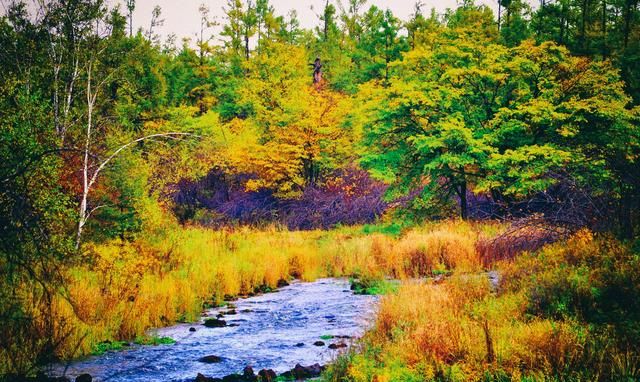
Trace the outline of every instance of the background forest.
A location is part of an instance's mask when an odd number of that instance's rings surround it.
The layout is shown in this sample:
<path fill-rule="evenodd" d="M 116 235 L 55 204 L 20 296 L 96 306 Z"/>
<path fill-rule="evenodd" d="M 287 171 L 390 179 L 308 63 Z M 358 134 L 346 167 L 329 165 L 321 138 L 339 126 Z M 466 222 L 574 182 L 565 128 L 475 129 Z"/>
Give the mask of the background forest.
<path fill-rule="evenodd" d="M 411 19 L 403 20 L 362 0 L 327 1 L 313 30 L 301 28 L 294 12 L 279 16 L 268 0 L 226 0 L 223 20 L 213 20 L 206 5 L 200 6 L 200 37 L 179 42 L 174 36 L 162 41 L 156 30 L 163 20 L 162 10 L 156 7 L 149 29 L 132 30 L 135 0 L 116 6 L 100 0 L 53 0 L 32 2 L 4 1 L 0 32 L 0 374 L 33 376 L 49 363 L 92 353 L 100 343 L 143 336 L 147 328 L 197 318 L 204 304 L 220 303 L 225 295 L 245 294 L 291 276 L 308 280 L 320 276 L 355 276 L 365 279 L 419 277 L 457 268 L 483 269 L 523 251 L 536 252 L 542 245 L 571 237 L 581 256 L 561 253 L 549 268 L 566 261 L 578 269 L 592 269 L 602 289 L 594 292 L 588 284 L 552 282 L 568 275 L 533 274 L 552 290 L 592 290 L 561 301 L 566 311 L 527 311 L 571 325 L 577 321 L 605 337 L 630 340 L 591 349 L 594 353 L 627 354 L 638 378 L 639 292 L 637 231 L 640 221 L 640 12 L 638 0 L 543 0 L 535 5 L 521 0 L 499 0 L 499 12 L 466 0 L 441 15 L 417 1 Z M 408 247 L 432 241 L 430 221 L 445 221 L 439 235 L 464 247 L 463 260 L 422 263 Z M 609 281 L 621 288 L 608 298 L 629 297 L 611 308 L 629 321 L 612 323 L 609 316 L 578 313 L 586 305 L 595 311 Z M 572 368 L 588 369 L 596 357 L 569 365 L 553 364 L 542 372 L 558 376 Z M 518 296 L 524 276 L 511 267 L 514 277 L 504 289 Z M 408 266 L 399 270 L 378 253 L 396 253 Z M 462 356 L 436 353 L 437 364 L 454 365 Z M 322 61 L 322 80 L 314 83 L 312 66 L 317 57 Z M 427 294 L 406 289 L 394 298 L 426 298 Z M 374 364 L 349 359 L 376 376 Z M 511 377 L 521 367 L 504 364 Z M 611 369 L 592 378 L 611 379 Z M 590 250 L 604 255 L 596 262 Z M 436 370 L 433 378 L 449 378 Z M 454 217 L 472 222 L 447 222 Z"/>

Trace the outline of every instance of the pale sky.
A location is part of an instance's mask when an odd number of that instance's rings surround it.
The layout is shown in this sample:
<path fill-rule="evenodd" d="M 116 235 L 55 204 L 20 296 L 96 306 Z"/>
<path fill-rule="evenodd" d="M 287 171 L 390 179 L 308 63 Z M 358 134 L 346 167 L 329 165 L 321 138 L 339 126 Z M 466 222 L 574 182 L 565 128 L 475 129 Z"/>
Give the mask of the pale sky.
<path fill-rule="evenodd" d="M 137 0 L 134 15 L 134 28 L 148 29 L 150 23 L 152 10 L 156 4 L 162 8 L 162 18 L 165 24 L 157 30 L 160 35 L 166 36 L 174 32 L 178 37 L 178 41 L 185 36 L 194 38 L 199 28 L 199 16 L 198 7 L 203 3 L 210 8 L 210 15 L 215 15 L 221 23 L 224 19 L 222 7 L 226 4 L 226 0 Z M 320 13 L 326 0 L 271 0 L 270 4 L 275 8 L 277 15 L 285 15 L 292 9 L 296 9 L 302 28 L 312 28 L 320 24 L 316 13 Z M 369 0 L 364 9 L 368 9 L 370 5 L 375 5 L 383 9 L 389 8 L 398 17 L 403 20 L 408 20 L 413 11 L 415 0 Z M 447 8 L 454 8 L 457 0 L 422 0 L 425 5 L 423 9 L 425 14 L 429 13 L 431 8 L 435 8 L 438 12 L 442 12 Z M 487 4 L 495 10 L 497 6 L 497 0 L 477 0 L 477 3 Z M 124 3 L 124 0 L 108 0 L 110 4 Z M 334 5 L 339 0 L 330 0 Z M 343 4 L 347 4 L 349 0 L 342 0 Z M 310 10 L 312 5 L 315 10 Z"/>

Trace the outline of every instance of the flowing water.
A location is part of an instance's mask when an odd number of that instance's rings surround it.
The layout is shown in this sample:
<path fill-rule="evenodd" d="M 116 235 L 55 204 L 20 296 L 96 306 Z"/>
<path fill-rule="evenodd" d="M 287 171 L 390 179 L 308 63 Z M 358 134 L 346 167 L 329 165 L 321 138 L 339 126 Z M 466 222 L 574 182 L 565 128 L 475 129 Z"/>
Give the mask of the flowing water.
<path fill-rule="evenodd" d="M 322 279 L 311 283 L 294 282 L 289 286 L 281 288 L 277 292 L 239 300 L 234 303 L 237 314 L 227 315 L 223 318 L 230 326 L 219 328 L 208 328 L 201 324 L 182 324 L 157 330 L 156 335 L 172 337 L 177 344 L 153 346 L 136 346 L 119 352 L 110 352 L 73 363 L 67 368 L 66 375 L 72 377 L 82 373 L 89 373 L 98 381 L 125 381 L 129 382 L 170 381 L 192 381 L 198 373 L 214 377 L 220 377 L 233 373 L 241 373 L 245 366 L 250 365 L 257 371 L 263 368 L 272 369 L 279 373 L 289 370 L 299 363 L 306 366 L 316 363 L 324 364 L 330 362 L 341 350 L 328 349 L 329 344 L 341 342 L 351 343 L 351 339 L 335 339 L 321 340 L 325 335 L 359 337 L 371 322 L 375 307 L 376 297 L 355 295 L 349 289 L 349 283 L 342 279 Z M 210 355 L 222 357 L 222 362 L 211 364 L 200 362 L 199 358 Z M 229 310 L 224 308 L 207 310 L 209 318 Z M 324 341 L 326 346 L 314 346 L 315 341 Z M 61 374 L 63 368 L 59 368 L 56 374 Z M 188 331 L 192 327 L 196 328 L 195 332 Z"/>

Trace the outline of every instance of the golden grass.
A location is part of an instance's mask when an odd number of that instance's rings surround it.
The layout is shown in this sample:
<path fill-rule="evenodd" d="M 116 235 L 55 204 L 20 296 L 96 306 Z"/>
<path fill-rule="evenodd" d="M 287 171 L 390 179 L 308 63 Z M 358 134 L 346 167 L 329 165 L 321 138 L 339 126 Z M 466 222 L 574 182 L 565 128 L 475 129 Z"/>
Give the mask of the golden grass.
<path fill-rule="evenodd" d="M 368 333 L 364 340 L 364 349 L 377 349 L 374 356 L 367 352 L 354 358 L 348 372 L 353 381 L 391 380 L 384 376 L 398 375 L 400 369 L 419 375 L 424 380 L 453 380 L 476 381 L 484 380 L 487 372 L 501 371 L 518 380 L 525 376 L 534 378 L 553 374 L 579 356 L 583 346 L 583 339 L 573 323 L 540 319 L 524 320 L 526 303 L 524 295 L 508 294 L 497 298 L 493 296 L 486 277 L 468 275 L 452 278 L 444 283 L 437 284 L 425 281 L 404 283 L 398 293 L 385 296 L 382 300 L 374 329 Z M 492 349 L 493 359 L 488 358 L 489 351 L 488 340 Z"/>
<path fill-rule="evenodd" d="M 442 256 L 434 256 L 438 248 L 448 248 L 451 239 L 440 246 L 434 243 L 445 238 L 447 234 L 439 234 L 437 241 L 425 239 L 439 230 L 436 226 L 433 231 L 409 233 L 399 240 L 398 246 L 414 237 L 421 237 L 420 242 L 430 242 L 430 256 L 421 257 L 425 252 L 416 245 L 405 251 L 404 259 L 415 258 L 414 264 L 429 269 L 436 258 L 446 264 L 448 256 L 452 256 L 453 273 L 445 280 L 405 280 L 397 293 L 382 297 L 374 328 L 364 338 L 359 351 L 348 356 L 329 369 L 326 381 L 491 381 L 636 380 L 640 375 L 640 358 L 637 354 L 637 342 L 629 337 L 636 335 L 633 298 L 639 289 L 638 258 L 628 247 L 609 237 L 596 238 L 587 230 L 580 231 L 568 240 L 547 246 L 535 254 L 525 253 L 515 258 L 496 263 L 501 279 L 497 288 L 493 288 L 486 273 L 478 272 L 477 261 L 482 255 L 468 256 L 463 244 L 454 250 L 445 250 Z M 606 290 L 615 291 L 616 295 L 600 298 Z M 610 299 L 629 300 L 626 307 Z M 605 326 L 596 324 L 607 319 Z M 614 317 L 606 318 L 606 313 L 612 313 Z M 476 272 L 462 272 L 469 268 Z"/>
<path fill-rule="evenodd" d="M 336 277 L 351 276 L 372 280 L 388 277 L 406 279 L 448 272 L 454 268 L 466 271 L 479 271 L 482 263 L 474 250 L 477 238 L 486 227 L 458 221 L 449 221 L 411 229 L 398 238 L 377 234 L 365 234 L 360 226 L 329 231 L 292 232 L 273 227 L 258 231 L 246 228 L 216 231 L 199 228 L 177 229 L 134 242 L 113 241 L 88 248 L 87 264 L 72 270 L 68 287 L 68 299 L 60 299 L 56 306 L 56 320 L 68 322 L 76 329 L 59 356 L 69 358 L 89 353 L 99 341 L 127 339 L 142 335 L 150 328 L 164 326 L 180 321 L 192 321 L 199 317 L 205 304 L 221 304 L 226 297 L 251 294 L 258 288 L 275 288 L 279 280 L 294 278 L 310 281 L 320 277 Z"/>
<path fill-rule="evenodd" d="M 600 304 L 593 293 L 613 280 L 625 288 L 637 281 L 637 259 L 621 244 L 607 238 L 596 240 L 589 231 L 580 231 L 568 241 L 545 247 L 539 252 L 493 263 L 500 270 L 501 280 L 497 290 L 492 287 L 483 267 L 483 255 L 477 243 L 497 234 L 502 227 L 496 224 L 475 224 L 456 221 L 447 221 L 409 229 L 397 237 L 376 233 L 368 234 L 360 227 L 341 228 L 331 231 L 291 232 L 274 227 L 261 230 L 242 229 L 217 231 L 195 228 L 177 229 L 131 243 L 116 241 L 88 247 L 87 263 L 72 270 L 66 298 L 57 299 L 52 319 L 62 332 L 69 328 L 75 328 L 59 353 L 61 357 L 70 358 L 89 353 L 100 341 L 126 339 L 142 335 L 150 328 L 198 319 L 205 305 L 220 304 L 226 297 L 250 294 L 258 289 L 275 288 L 281 279 L 297 278 L 308 281 L 327 276 L 351 276 L 371 281 L 389 276 L 403 280 L 399 290 L 382 298 L 374 328 L 363 339 L 360 352 L 336 363 L 336 369 L 330 369 L 326 380 L 373 381 L 470 381 L 493 380 L 532 381 L 565 380 L 564 375 L 570 375 L 569 380 L 610 380 L 623 376 L 639 376 L 640 360 L 632 348 L 616 347 L 583 322 L 564 308 L 563 296 L 573 296 Z M 447 274 L 445 279 L 423 277 Z"/>

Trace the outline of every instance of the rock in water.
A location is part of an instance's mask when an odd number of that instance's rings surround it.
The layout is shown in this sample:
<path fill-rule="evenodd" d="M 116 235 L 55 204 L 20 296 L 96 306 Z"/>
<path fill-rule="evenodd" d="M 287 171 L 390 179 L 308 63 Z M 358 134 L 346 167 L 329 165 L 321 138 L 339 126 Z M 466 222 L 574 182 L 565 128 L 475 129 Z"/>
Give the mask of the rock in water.
<path fill-rule="evenodd" d="M 243 371 L 243 376 L 248 380 L 254 380 L 255 378 L 255 374 L 253 368 L 250 366 L 246 366 Z"/>
<path fill-rule="evenodd" d="M 216 328 L 228 326 L 225 320 L 218 319 L 214 318 L 209 318 L 211 319 L 206 319 L 204 322 L 204 326 L 208 327 L 209 328 Z"/>
<path fill-rule="evenodd" d="M 221 379 L 221 382 L 247 382 L 244 377 L 244 376 L 237 374 L 231 374 L 226 376 Z"/>
<path fill-rule="evenodd" d="M 297 363 L 294 368 L 289 371 L 283 373 L 279 376 L 285 380 L 304 380 L 319 377 L 324 368 L 324 367 L 316 363 L 316 364 L 309 366 L 303 366 Z"/>
<path fill-rule="evenodd" d="M 218 363 L 222 362 L 222 358 L 218 356 L 212 355 L 207 355 L 209 356 L 205 356 L 198 359 L 199 362 L 208 363 Z"/>
<path fill-rule="evenodd" d="M 317 341 L 312 344 L 315 346 L 325 346 L 325 343 L 322 341 Z"/>
<path fill-rule="evenodd" d="M 298 363 L 291 371 L 295 379 L 304 379 L 315 378 L 320 376 L 323 369 L 323 367 L 317 363 L 310 366 L 302 366 Z"/>
<path fill-rule="evenodd" d="M 92 377 L 90 374 L 84 373 L 85 374 L 81 374 L 76 377 L 75 382 L 92 382 Z"/>
<path fill-rule="evenodd" d="M 261 369 L 258 374 L 261 379 L 262 382 L 273 382 L 276 380 L 277 376 L 275 372 L 271 369 Z"/>
<path fill-rule="evenodd" d="M 200 373 L 198 373 L 196 378 L 195 378 L 194 382 L 213 382 L 216 380 L 220 380 L 209 377 L 207 377 Z"/>
<path fill-rule="evenodd" d="M 196 330 L 196 328 L 192 327 L 190 327 L 189 330 L 189 332 L 195 332 Z"/>
<path fill-rule="evenodd" d="M 207 377 L 200 373 L 198 373 L 196 378 L 195 378 L 194 382 L 224 382 L 223 379 L 219 378 Z"/>

